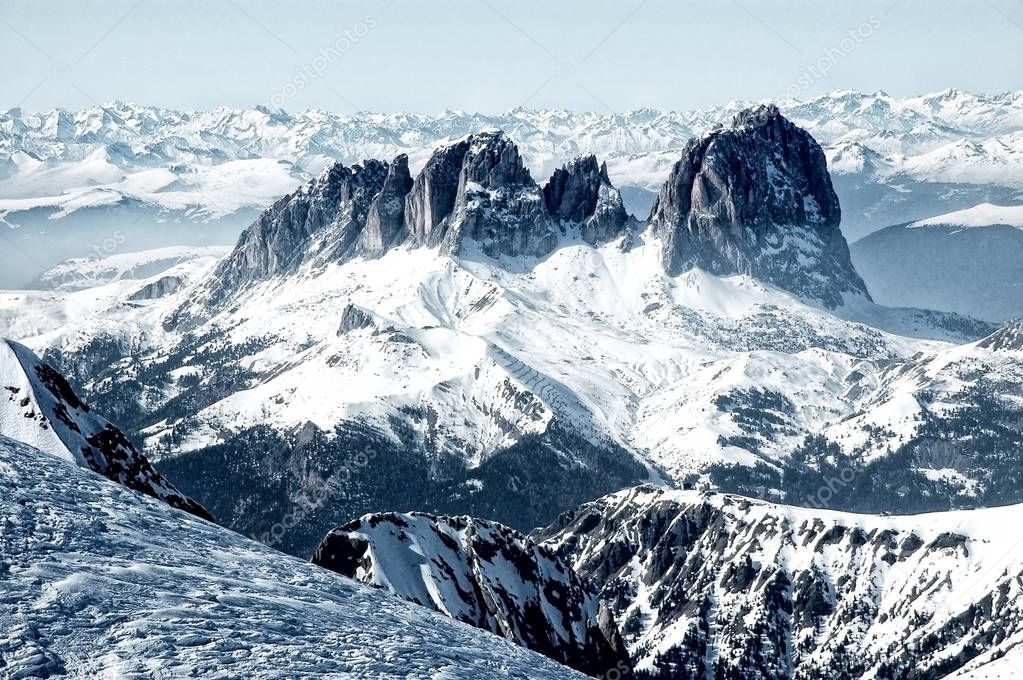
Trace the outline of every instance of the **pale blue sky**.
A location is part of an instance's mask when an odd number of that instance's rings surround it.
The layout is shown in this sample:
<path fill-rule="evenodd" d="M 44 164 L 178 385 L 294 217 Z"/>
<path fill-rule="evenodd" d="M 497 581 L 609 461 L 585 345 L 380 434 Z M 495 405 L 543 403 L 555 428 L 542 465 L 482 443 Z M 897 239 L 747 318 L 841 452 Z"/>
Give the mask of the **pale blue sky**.
<path fill-rule="evenodd" d="M 645 0 L 611 2 L 462 0 L 327 1 L 211 0 L 110 0 L 76 1 L 0 0 L 0 108 L 36 110 L 54 107 L 77 108 L 116 99 L 181 109 L 274 104 L 290 110 L 309 109 L 437 112 L 447 108 L 498 113 L 520 105 L 602 111 L 645 107 L 690 109 L 741 99 L 760 99 L 786 92 L 804 97 L 841 88 L 911 95 L 954 87 L 986 94 L 1023 87 L 1023 4 L 1018 0 Z M 826 75 L 809 68 L 819 63 L 828 66 Z"/>

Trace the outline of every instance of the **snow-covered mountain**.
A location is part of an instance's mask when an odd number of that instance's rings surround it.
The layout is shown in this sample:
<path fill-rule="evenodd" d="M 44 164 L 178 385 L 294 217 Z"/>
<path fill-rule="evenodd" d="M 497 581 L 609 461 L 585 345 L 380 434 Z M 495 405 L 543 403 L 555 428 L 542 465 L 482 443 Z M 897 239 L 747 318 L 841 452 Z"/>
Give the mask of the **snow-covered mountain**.
<path fill-rule="evenodd" d="M 616 616 L 641 678 L 739 678 L 743 680 L 840 678 L 1003 679 L 1019 677 L 1023 666 L 1023 562 L 1018 551 L 1023 539 L 1022 506 L 899 517 L 856 515 L 770 504 L 741 497 L 642 486 L 603 498 L 561 517 L 554 525 L 533 534 L 601 588 L 601 597 Z"/>
<path fill-rule="evenodd" d="M 141 438 L 160 467 L 230 527 L 261 537 L 291 514 L 296 498 L 316 497 L 274 545 L 309 556 L 325 532 L 367 512 L 416 510 L 494 518 L 523 531 L 585 501 L 647 479 L 706 484 L 748 494 L 860 510 L 932 510 L 1020 500 L 1018 485 L 999 483 L 1021 475 L 1010 452 L 1020 444 L 1021 353 L 973 343 L 997 328 L 954 315 L 878 306 L 849 283 L 859 280 L 847 263 L 822 256 L 843 243 L 832 219 L 763 224 L 765 234 L 788 235 L 795 228 L 824 238 L 802 240 L 797 260 L 818 283 L 813 290 L 755 272 L 715 276 L 698 267 L 670 272 L 671 224 L 646 228 L 628 220 L 592 221 L 598 215 L 621 216 L 615 192 L 594 159 L 570 164 L 541 190 L 506 137 L 489 131 L 441 148 L 411 183 L 402 160 L 329 167 L 307 185 L 279 201 L 248 229 L 233 252 L 191 284 L 160 297 L 115 304 L 64 327 L 26 339 L 84 387 L 91 400 Z M 760 152 L 722 167 L 721 187 L 747 187 L 723 199 L 746 214 L 781 215 L 775 203 L 824 182 L 813 154 L 789 157 L 786 174 L 759 173 L 742 162 L 758 163 L 795 133 L 770 115 L 767 130 L 742 123 L 731 133 Z M 719 239 L 724 223 L 712 222 L 712 229 L 687 232 L 706 251 L 725 256 L 736 244 L 769 262 L 772 243 L 756 234 Z M 971 441 L 959 459 L 943 461 L 946 441 Z M 824 494 L 825 480 L 848 470 L 858 473 Z"/>
<path fill-rule="evenodd" d="M 596 153 L 607 161 L 608 175 L 622 189 L 631 211 L 644 220 L 656 193 L 690 139 L 727 123 L 750 103 L 735 102 L 703 111 L 679 112 L 644 110 L 612 115 L 517 109 L 500 116 L 451 112 L 434 115 L 406 113 L 341 115 L 318 110 L 294 114 L 262 108 L 180 112 L 116 102 L 72 112 L 60 110 L 32 113 L 16 109 L 0 112 L 0 219 L 21 229 L 9 235 L 48 266 L 68 257 L 90 253 L 121 229 L 131 251 L 168 245 L 228 243 L 265 207 L 338 159 L 348 167 L 367 157 L 389 159 L 406 152 L 414 173 L 423 166 L 434 148 L 482 130 L 504 129 L 516 143 L 534 177 L 543 178 L 579 154 Z M 873 230 L 987 202 L 1020 204 L 1023 179 L 1023 92 L 981 96 L 951 90 L 931 95 L 904 98 L 840 91 L 809 100 L 776 102 L 789 119 L 811 132 L 823 145 L 844 210 L 843 231 L 856 239 Z M 0 275 L 3 286 L 23 285 L 42 268 L 23 259 L 11 260 Z"/>
<path fill-rule="evenodd" d="M 615 624 L 590 587 L 550 551 L 515 531 L 497 523 L 468 517 L 439 517 L 419 513 L 367 515 L 330 532 L 318 547 L 312 562 L 367 584 L 385 589 L 401 598 L 432 608 L 459 621 L 487 630 L 597 678 L 615 669 L 619 677 L 630 677 L 631 663 Z"/>
<path fill-rule="evenodd" d="M 268 548 L 215 525 L 194 519 L 31 447 L 0 437 L 0 678 L 170 678 L 199 677 L 215 679 L 398 678 L 475 680 L 488 677 L 563 679 L 584 678 L 579 673 L 504 640 Z"/>
<path fill-rule="evenodd" d="M 888 305 L 921 307 L 960 313 L 996 322 L 1003 323 L 1023 316 L 1023 206 L 1002 206 L 985 203 L 971 208 L 880 230 L 852 244 L 853 261 L 877 301 Z"/>
<path fill-rule="evenodd" d="M 120 253 L 102 257 L 74 258 L 47 270 L 35 281 L 29 290 L 40 290 L 64 292 L 71 292 L 97 288 L 115 282 L 144 280 L 159 274 L 179 279 L 186 279 L 191 269 L 207 267 L 231 251 L 229 247 L 195 247 L 173 246 L 136 253 Z M 140 289 L 128 297 L 141 293 Z"/>
<path fill-rule="evenodd" d="M 104 418 L 95 414 L 81 401 L 63 376 L 47 364 L 40 361 L 29 349 L 13 341 L 0 339 L 0 435 L 28 444 L 52 455 L 104 476 L 129 488 L 206 519 L 212 519 L 203 507 L 180 492 L 158 472 L 121 431 Z"/>

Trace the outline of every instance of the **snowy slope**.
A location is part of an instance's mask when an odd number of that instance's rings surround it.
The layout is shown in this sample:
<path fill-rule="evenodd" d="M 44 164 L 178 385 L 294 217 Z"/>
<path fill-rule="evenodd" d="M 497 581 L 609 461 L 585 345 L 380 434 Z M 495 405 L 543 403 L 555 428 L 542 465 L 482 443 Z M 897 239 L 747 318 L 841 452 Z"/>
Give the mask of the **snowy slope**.
<path fill-rule="evenodd" d="M 4 389 L 0 401 L 0 435 L 22 442 L 79 466 L 98 473 L 127 487 L 164 501 L 170 505 L 208 519 L 212 519 L 202 506 L 182 494 L 151 466 L 149 462 L 131 443 L 123 433 L 108 421 L 92 412 L 76 395 L 64 377 L 50 366 L 42 362 L 27 348 L 13 341 L 0 339 L 0 385 Z"/>
<path fill-rule="evenodd" d="M 79 679 L 140 677 L 283 678 L 442 678 L 473 680 L 484 677 L 535 678 L 582 678 L 579 674 L 520 647 L 257 544 L 220 527 L 197 520 L 54 459 L 36 450 L 0 437 L 0 678 L 62 677 Z"/>
<path fill-rule="evenodd" d="M 996 226 L 1002 225 L 1023 228 L 1023 206 L 1001 206 L 985 203 L 967 209 L 933 217 L 911 223 L 908 227 L 913 228 L 932 226 L 947 226 L 965 228 Z"/>
<path fill-rule="evenodd" d="M 943 319 L 913 312 L 896 312 L 865 303 L 828 313 L 744 276 L 718 278 L 697 270 L 669 278 L 660 267 L 660 246 L 648 233 L 641 244 L 625 252 L 617 245 L 566 244 L 532 268 L 512 271 L 491 262 L 456 261 L 429 249 L 396 249 L 381 258 L 300 270 L 283 286 L 277 279 L 257 284 L 244 297 L 196 329 L 164 326 L 182 302 L 198 295 L 193 288 L 134 307 L 115 306 L 65 330 L 30 341 L 79 375 L 92 399 L 144 434 L 149 455 L 166 460 L 175 479 L 192 478 L 224 457 L 262 471 L 265 446 L 248 440 L 259 428 L 270 428 L 285 439 L 275 448 L 286 450 L 303 427 L 328 433 L 316 446 L 320 479 L 346 471 L 351 451 L 370 446 L 380 457 L 375 475 L 387 475 L 391 449 L 426 452 L 434 471 L 404 464 L 403 474 L 426 487 L 452 474 L 448 462 L 469 466 L 452 506 L 427 498 L 417 501 L 365 486 L 366 473 L 357 469 L 349 489 L 366 503 L 338 499 L 335 517 L 310 517 L 306 542 L 294 548 L 308 555 L 325 531 L 366 510 L 427 508 L 495 517 L 494 498 L 521 508 L 524 497 L 550 512 L 543 489 L 551 483 L 551 470 L 530 472 L 530 462 L 501 456 L 553 432 L 570 432 L 583 439 L 561 449 L 569 456 L 579 456 L 584 444 L 609 452 L 599 467 L 608 470 L 643 459 L 678 481 L 730 465 L 782 467 L 810 432 L 833 436 L 856 460 L 916 432 L 921 410 L 912 395 L 929 391 L 931 377 L 912 382 L 901 372 L 950 352 L 969 335 L 935 325 Z M 248 511 L 211 508 L 215 515 L 256 523 L 244 529 L 259 535 L 277 519 L 255 520 Z M 206 501 L 252 477 L 248 472 L 236 482 L 193 490 Z M 495 473 L 502 460 L 518 461 L 479 491 L 474 480 Z M 340 427 L 343 433 L 373 431 L 372 441 L 333 439 Z M 298 494 L 308 472 L 297 473 L 290 494 Z M 544 518 L 531 516 L 509 522 L 523 528 Z M 295 450 L 292 465 L 303 468 L 308 455 Z M 1009 354 L 996 359 L 1014 367 L 1020 358 Z M 527 489 L 515 491 L 512 475 L 519 475 Z M 893 438 L 877 436 L 877 427 L 895 430 Z"/>
<path fill-rule="evenodd" d="M 178 276 L 186 264 L 196 267 L 208 266 L 228 253 L 231 248 L 224 246 L 195 247 L 171 246 L 139 252 L 114 253 L 104 257 L 74 258 L 47 270 L 36 280 L 34 288 L 67 292 L 78 291 L 96 287 L 117 281 L 150 279 L 158 275 Z"/>
<path fill-rule="evenodd" d="M 1023 675 L 1017 648 L 1023 638 L 1022 506 L 900 517 L 856 515 L 769 504 L 735 496 L 664 490 L 648 486 L 625 491 L 588 504 L 534 534 L 602 588 L 602 596 L 622 627 L 638 671 L 652 678 L 735 677 L 747 680 L 803 678 L 984 678 L 1006 680 Z"/>
<path fill-rule="evenodd" d="M 404 158 L 328 168 L 300 190 L 275 203 L 243 234 L 235 250 L 195 285 L 103 312 L 69 329 L 32 339 L 84 385 L 91 398 L 143 436 L 151 453 L 230 526 L 259 536 L 280 520 L 295 496 L 339 476 L 324 505 L 284 538 L 286 550 L 309 555 L 325 531 L 365 512 L 393 509 L 484 516 L 523 530 L 579 503 L 648 478 L 699 482 L 749 494 L 800 501 L 817 488 L 824 465 L 864 468 L 863 482 L 834 499 L 844 508 L 921 510 L 1018 499 L 994 482 L 1019 438 L 1019 354 L 978 351 L 965 359 L 956 345 L 991 333 L 995 327 L 953 315 L 880 307 L 864 295 L 838 226 L 838 208 L 819 147 L 804 133 L 768 107 L 737 116 L 734 127 L 703 138 L 722 156 L 706 181 L 685 161 L 662 191 L 655 222 L 645 229 L 621 216 L 599 240 L 575 222 L 556 221 L 550 205 L 577 193 L 594 213 L 612 190 L 594 161 L 575 165 L 569 181 L 538 188 L 507 136 L 489 131 L 440 148 L 413 181 Z M 924 465 L 907 465 L 941 438 L 972 442 L 966 479 L 935 479 Z M 764 165 L 791 138 L 806 152 Z M 373 451 L 372 469 L 352 470 L 352 451 Z M 707 256 L 696 263 L 676 257 L 683 242 Z M 708 262 L 720 272 L 743 271 L 749 275 L 713 276 L 697 266 Z M 978 410 L 973 425 L 959 418 L 958 408 Z M 804 198 L 793 210 L 789 195 Z"/>
<path fill-rule="evenodd" d="M 1023 315 L 1023 207 L 995 205 L 984 203 L 970 208 L 880 230 L 850 245 L 853 261 L 877 301 L 888 305 L 922 307 L 966 314 L 996 322 L 1006 322 Z"/>
<path fill-rule="evenodd" d="M 147 251 L 117 254 L 99 258 L 79 258 L 62 263 L 42 274 L 36 282 L 37 288 L 20 290 L 0 290 L 0 326 L 7 337 L 30 338 L 53 332 L 65 332 L 75 327 L 78 321 L 114 308 L 138 308 L 154 297 L 143 293 L 160 289 L 161 282 L 176 281 L 179 285 L 173 290 L 164 290 L 162 297 L 168 296 L 206 274 L 229 249 L 224 247 L 197 248 L 170 247 Z"/>
<path fill-rule="evenodd" d="M 590 587 L 550 551 L 537 545 L 518 532 L 496 523 L 468 517 L 439 517 L 421 513 L 366 515 L 330 532 L 318 546 L 313 562 L 366 584 L 382 588 L 402 598 L 432 608 L 456 620 L 487 630 L 592 676 L 602 676 L 610 669 L 628 669 L 631 665 L 618 632 L 606 611 L 602 608 Z"/>

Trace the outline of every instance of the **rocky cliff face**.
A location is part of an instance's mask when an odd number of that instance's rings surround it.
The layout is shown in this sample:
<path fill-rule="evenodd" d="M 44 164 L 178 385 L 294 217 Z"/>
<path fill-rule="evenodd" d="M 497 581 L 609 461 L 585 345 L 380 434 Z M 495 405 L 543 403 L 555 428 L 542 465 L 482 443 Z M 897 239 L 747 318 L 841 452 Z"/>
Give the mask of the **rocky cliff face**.
<path fill-rule="evenodd" d="M 470 625 L 482 628 L 593 676 L 629 677 L 630 661 L 613 621 L 586 584 L 550 551 L 509 528 L 493 522 L 465 517 L 440 517 L 417 513 L 403 514 L 391 513 L 365 516 L 329 533 L 318 548 L 313 562 L 351 578 L 386 589 L 402 598 L 434 609 Z"/>
<path fill-rule="evenodd" d="M 740 678 L 744 680 L 809 680 L 815 678 L 892 678 L 931 679 L 966 676 L 1003 656 L 1023 629 L 1023 599 L 1018 586 L 1023 566 L 1013 547 L 1020 537 L 1021 506 L 901 517 L 854 515 L 769 504 L 735 496 L 674 491 L 645 486 L 600 499 L 560 518 L 553 526 L 533 534 L 600 587 L 603 601 L 615 614 L 641 677 L 666 679 L 684 677 Z"/>
<path fill-rule="evenodd" d="M 117 427 L 91 411 L 88 405 L 79 399 L 63 375 L 39 359 L 24 346 L 12 341 L 0 339 L 0 435 L 33 446 L 57 458 L 63 458 L 134 490 L 164 501 L 169 505 L 203 518 L 213 520 L 208 512 L 198 503 L 184 495 L 161 475 Z"/>
<path fill-rule="evenodd" d="M 376 257 L 399 245 L 437 247 L 451 255 L 470 255 L 477 251 L 488 257 L 542 257 L 553 251 L 559 240 L 543 194 L 524 165 L 517 148 L 502 131 L 481 132 L 437 150 L 414 181 L 410 175 L 407 156 L 401 154 L 390 163 L 369 159 L 349 168 L 337 162 L 324 170 L 319 176 L 266 210 L 242 235 L 234 251 L 215 269 L 209 300 L 215 304 L 250 283 L 293 272 L 306 263 L 326 264 L 359 256 Z M 594 176 L 584 188 L 576 179 L 570 186 L 587 204 L 575 210 L 596 240 L 619 230 L 626 217 L 619 196 L 592 161 Z"/>
<path fill-rule="evenodd" d="M 650 217 L 650 224 L 663 240 L 663 263 L 669 274 L 677 274 L 696 266 L 716 274 L 748 274 L 806 298 L 816 300 L 832 308 L 840 305 L 844 295 L 868 296 L 866 288 L 851 264 L 848 246 L 839 228 L 841 212 L 821 148 L 810 135 L 783 117 L 775 106 L 761 106 L 737 114 L 730 128 L 723 128 L 690 142 L 661 191 Z"/>
<path fill-rule="evenodd" d="M 471 253 L 470 241 L 484 254 L 490 257 L 544 256 L 557 246 L 557 237 L 541 192 L 525 167 L 516 146 L 501 132 L 483 132 L 437 152 L 417 180 L 407 206 L 411 233 L 415 234 L 418 243 L 441 246 L 446 252 L 457 255 Z"/>
<path fill-rule="evenodd" d="M 471 257 L 477 253 L 490 258 L 545 257 L 558 246 L 559 233 L 576 226 L 583 241 L 599 246 L 625 233 L 631 224 L 618 191 L 610 184 L 606 168 L 592 155 L 580 157 L 556 171 L 542 190 L 535 184 L 514 143 L 501 131 L 485 131 L 438 149 L 413 181 L 404 155 L 390 163 L 368 160 L 349 168 L 335 163 L 306 186 L 272 206 L 243 234 L 234 252 L 216 271 L 214 302 L 248 282 L 290 272 L 306 261 L 337 262 L 357 255 L 378 256 L 397 245 L 436 247 L 453 256 Z M 651 228 L 662 239 L 664 269 L 673 276 L 695 266 L 716 274 L 745 273 L 830 307 L 840 306 L 845 295 L 868 296 L 866 288 L 850 262 L 848 246 L 839 228 L 841 213 L 822 150 L 810 135 L 784 118 L 775 107 L 760 107 L 739 113 L 731 126 L 690 142 L 662 190 L 650 217 Z"/>
<path fill-rule="evenodd" d="M 608 242 L 618 237 L 629 225 L 630 219 L 618 190 L 613 187 L 607 175 L 606 164 L 598 164 L 596 157 L 591 154 L 577 158 L 555 171 L 544 188 L 544 197 L 548 210 L 554 218 L 564 224 L 577 224 L 582 226 L 582 236 L 585 241 L 594 245 Z"/>
<path fill-rule="evenodd" d="M 407 155 L 402 154 L 395 158 L 389 166 L 380 191 L 373 200 L 369 208 L 364 229 L 360 237 L 359 250 L 367 255 L 380 255 L 392 246 L 405 240 L 407 232 L 405 226 L 405 208 L 406 198 L 414 185 L 409 171 Z"/>
<path fill-rule="evenodd" d="M 402 159 L 398 158 L 393 176 L 387 163 L 370 159 L 350 168 L 335 162 L 323 170 L 320 175 L 293 193 L 279 200 L 262 214 L 259 219 L 243 232 L 233 252 L 219 264 L 213 275 L 212 299 L 217 300 L 230 294 L 248 283 L 295 271 L 303 263 L 313 258 L 342 258 L 354 253 L 371 213 L 373 217 L 372 242 L 381 241 L 388 233 L 393 211 L 386 198 L 381 204 L 376 201 L 390 178 L 388 199 L 401 182 L 400 175 Z"/>

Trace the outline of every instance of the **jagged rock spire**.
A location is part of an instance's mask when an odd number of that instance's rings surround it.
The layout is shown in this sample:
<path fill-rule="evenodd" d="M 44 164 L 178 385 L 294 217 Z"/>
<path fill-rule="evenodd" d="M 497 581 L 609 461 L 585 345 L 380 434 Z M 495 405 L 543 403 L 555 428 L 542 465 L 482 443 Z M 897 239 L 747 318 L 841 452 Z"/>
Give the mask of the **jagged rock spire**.
<path fill-rule="evenodd" d="M 471 257 L 475 253 L 494 258 L 546 256 L 557 247 L 559 228 L 579 224 L 583 239 L 595 245 L 613 240 L 628 228 L 630 220 L 605 168 L 591 155 L 579 157 L 554 173 L 542 191 L 533 180 L 514 143 L 502 131 L 484 131 L 436 150 L 413 182 L 404 154 L 390 163 L 368 160 L 348 168 L 336 162 L 304 187 L 274 204 L 243 234 L 234 252 L 216 269 L 213 303 L 248 282 L 287 273 L 308 262 L 328 264 L 355 256 L 377 256 L 398 245 L 437 247 L 448 254 Z M 847 244 L 839 229 L 840 209 L 820 147 L 811 136 L 784 118 L 775 106 L 760 106 L 737 114 L 731 125 L 690 143 L 660 193 L 649 221 L 662 242 L 664 269 L 673 276 L 695 265 L 717 274 L 745 273 L 834 308 L 849 294 L 867 296 L 865 286 L 851 265 Z"/>
<path fill-rule="evenodd" d="M 563 223 L 575 223 L 583 226 L 582 236 L 584 240 L 592 244 L 604 243 L 614 239 L 628 227 L 629 219 L 619 192 L 612 185 L 608 177 L 606 164 L 598 164 L 596 157 L 591 154 L 578 157 L 555 171 L 544 188 L 544 196 L 547 207 L 552 216 Z"/>
<path fill-rule="evenodd" d="M 866 288 L 851 264 L 848 246 L 840 230 L 840 206 L 828 172 L 824 153 L 810 134 L 791 123 L 772 105 L 763 105 L 737 113 L 730 128 L 719 129 L 689 143 L 661 191 L 650 216 L 650 224 L 663 241 L 663 263 L 669 274 L 677 274 L 695 266 L 719 274 L 743 273 L 754 276 L 806 298 L 817 300 L 829 307 L 839 306 L 845 294 L 868 296 Z"/>
<path fill-rule="evenodd" d="M 359 244 L 359 251 L 372 255 L 381 254 L 393 245 L 402 242 L 407 236 L 405 225 L 405 211 L 406 199 L 413 186 L 413 181 L 409 171 L 407 155 L 401 154 L 395 158 L 389 166 L 381 189 L 370 206 Z"/>
<path fill-rule="evenodd" d="M 488 131 L 471 135 L 466 139 L 437 151 L 416 179 L 406 205 L 409 232 L 414 243 L 432 246 L 439 245 L 450 254 L 466 254 L 465 245 L 469 240 L 488 256 L 542 256 L 550 253 L 557 245 L 557 238 L 541 193 L 524 164 L 514 143 L 502 131 Z"/>

